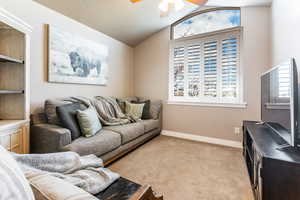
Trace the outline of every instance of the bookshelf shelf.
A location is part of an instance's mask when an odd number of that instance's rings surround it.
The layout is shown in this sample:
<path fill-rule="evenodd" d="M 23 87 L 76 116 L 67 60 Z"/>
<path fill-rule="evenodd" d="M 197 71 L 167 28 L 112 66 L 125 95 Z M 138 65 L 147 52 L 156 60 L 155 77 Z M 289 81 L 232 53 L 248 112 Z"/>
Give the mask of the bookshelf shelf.
<path fill-rule="evenodd" d="M 0 95 L 7 94 L 24 94 L 24 90 L 0 90 Z"/>
<path fill-rule="evenodd" d="M 6 62 L 13 63 L 24 64 L 24 61 L 22 60 L 12 58 L 7 56 L 1 55 L 0 56 L 0 62 Z"/>

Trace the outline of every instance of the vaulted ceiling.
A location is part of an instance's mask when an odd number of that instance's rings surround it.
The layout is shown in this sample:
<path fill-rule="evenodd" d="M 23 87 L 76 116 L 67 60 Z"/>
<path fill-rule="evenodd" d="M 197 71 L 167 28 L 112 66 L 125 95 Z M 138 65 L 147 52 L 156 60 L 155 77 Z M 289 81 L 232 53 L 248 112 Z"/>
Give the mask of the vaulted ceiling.
<path fill-rule="evenodd" d="M 198 9 L 195 5 L 189 3 L 185 3 L 186 5 L 184 9 L 167 17 L 161 18 L 158 8 L 159 0 L 144 0 L 141 2 L 133 4 L 128 0 L 51 0 L 33 0 L 35 1 L 57 11 L 86 25 L 127 44 L 131 46 L 135 46 L 153 34 L 175 22 L 184 16 Z M 265 5 L 270 4 L 272 0 L 209 0 L 207 6 L 246 6 Z"/>

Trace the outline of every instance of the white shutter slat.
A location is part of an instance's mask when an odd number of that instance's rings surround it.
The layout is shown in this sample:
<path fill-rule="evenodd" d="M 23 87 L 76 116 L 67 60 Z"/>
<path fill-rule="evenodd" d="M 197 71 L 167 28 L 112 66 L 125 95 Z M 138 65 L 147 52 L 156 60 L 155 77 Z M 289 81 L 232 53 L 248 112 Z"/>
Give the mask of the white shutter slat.
<path fill-rule="evenodd" d="M 236 98 L 237 96 L 237 91 L 238 85 L 237 87 L 238 81 L 237 73 L 238 57 L 238 40 L 236 37 L 232 37 L 234 38 L 223 39 L 221 45 L 222 43 L 222 56 L 221 54 L 222 60 L 221 58 L 222 72 L 221 80 L 222 86 L 222 97 L 229 98 Z"/>
<path fill-rule="evenodd" d="M 200 73 L 201 53 L 201 45 L 197 44 L 193 45 L 191 45 L 187 47 L 187 54 L 188 76 L 188 96 L 191 97 L 198 97 L 200 94 Z"/>

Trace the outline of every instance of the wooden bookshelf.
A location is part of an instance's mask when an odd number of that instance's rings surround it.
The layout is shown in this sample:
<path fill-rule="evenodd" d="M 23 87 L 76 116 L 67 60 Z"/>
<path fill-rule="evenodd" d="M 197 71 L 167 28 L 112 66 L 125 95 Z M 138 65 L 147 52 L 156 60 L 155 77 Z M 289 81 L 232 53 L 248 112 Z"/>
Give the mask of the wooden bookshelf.
<path fill-rule="evenodd" d="M 0 10 L 0 144 L 9 151 L 19 153 L 29 153 L 29 76 L 29 48 L 25 48 L 30 44 L 29 37 L 31 31 L 28 26 L 5 11 Z"/>

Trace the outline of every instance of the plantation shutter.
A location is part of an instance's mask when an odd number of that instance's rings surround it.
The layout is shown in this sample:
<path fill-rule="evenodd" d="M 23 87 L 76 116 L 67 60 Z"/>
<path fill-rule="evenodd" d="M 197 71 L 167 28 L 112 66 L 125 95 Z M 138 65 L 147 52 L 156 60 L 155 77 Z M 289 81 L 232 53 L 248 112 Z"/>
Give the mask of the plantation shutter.
<path fill-rule="evenodd" d="M 237 87 L 238 81 L 237 83 L 238 78 L 237 75 L 238 55 L 238 41 L 236 37 L 231 37 L 233 38 L 229 38 L 223 39 L 221 43 L 222 47 L 221 66 L 222 64 L 222 76 L 221 80 L 222 84 L 222 97 L 226 97 L 235 98 L 237 97 Z"/>
<path fill-rule="evenodd" d="M 206 42 L 204 45 L 204 96 L 209 97 L 216 97 L 217 95 L 217 62 L 218 52 L 217 41 L 209 41 L 211 42 Z"/>
<path fill-rule="evenodd" d="M 187 40 L 180 40 L 176 43 L 175 41 L 172 48 L 172 67 L 171 84 L 170 84 L 172 91 L 170 98 L 175 97 L 175 100 L 184 101 L 197 101 L 207 103 L 234 103 L 240 101 L 239 91 L 240 87 L 239 67 L 240 59 L 240 31 L 233 31 L 228 33 L 205 37 Z M 284 77 L 286 76 L 286 72 L 282 72 L 282 82 L 279 84 L 282 89 L 281 95 L 286 95 L 286 85 Z"/>
<path fill-rule="evenodd" d="M 201 62 L 200 64 L 201 58 L 201 45 L 197 44 L 186 47 L 188 48 L 187 49 L 187 56 L 188 74 L 187 72 L 188 80 L 188 96 L 193 97 L 198 97 L 200 93 L 200 68 Z"/>
<path fill-rule="evenodd" d="M 184 76 L 184 70 L 185 52 L 185 48 L 183 47 L 176 47 L 177 48 L 174 48 L 173 56 L 174 54 L 173 60 L 174 72 L 173 77 L 174 75 L 174 81 L 173 85 L 174 89 L 174 96 L 184 96 L 184 87 L 185 83 Z"/>

